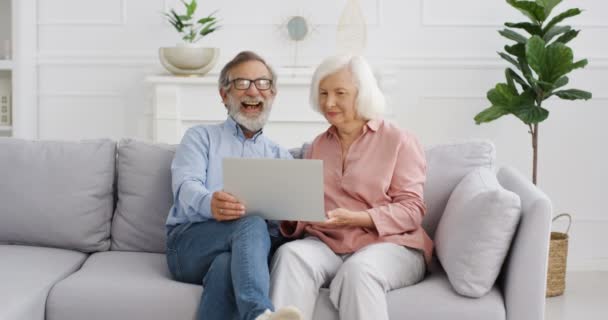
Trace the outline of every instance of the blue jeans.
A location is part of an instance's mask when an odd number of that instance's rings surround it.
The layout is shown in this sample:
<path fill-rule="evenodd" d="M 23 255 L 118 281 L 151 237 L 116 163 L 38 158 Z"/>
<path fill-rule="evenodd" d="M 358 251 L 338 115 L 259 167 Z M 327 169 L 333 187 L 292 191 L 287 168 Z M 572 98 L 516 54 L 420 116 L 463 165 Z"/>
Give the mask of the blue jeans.
<path fill-rule="evenodd" d="M 268 257 L 271 244 L 266 223 L 262 218 L 255 216 L 246 216 L 237 220 L 226 222 L 220 222 L 213 220 L 197 223 L 187 223 L 178 225 L 169 231 L 167 238 L 167 261 L 169 269 L 175 279 L 184 282 L 203 285 L 204 289 L 200 303 L 197 319 L 215 320 L 238 319 L 247 320 L 254 319 L 267 309 L 275 310 L 269 298 L 269 278 Z"/>

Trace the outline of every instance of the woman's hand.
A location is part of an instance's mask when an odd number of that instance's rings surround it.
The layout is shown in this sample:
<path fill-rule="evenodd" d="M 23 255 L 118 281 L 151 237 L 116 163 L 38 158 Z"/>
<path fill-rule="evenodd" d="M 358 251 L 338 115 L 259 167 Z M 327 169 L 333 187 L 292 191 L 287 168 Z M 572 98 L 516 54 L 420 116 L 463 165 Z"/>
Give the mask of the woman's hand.
<path fill-rule="evenodd" d="M 374 227 L 374 223 L 369 214 L 365 211 L 353 211 L 346 209 L 342 208 L 338 208 L 328 212 L 329 219 L 318 224 L 322 226 L 333 227 Z"/>

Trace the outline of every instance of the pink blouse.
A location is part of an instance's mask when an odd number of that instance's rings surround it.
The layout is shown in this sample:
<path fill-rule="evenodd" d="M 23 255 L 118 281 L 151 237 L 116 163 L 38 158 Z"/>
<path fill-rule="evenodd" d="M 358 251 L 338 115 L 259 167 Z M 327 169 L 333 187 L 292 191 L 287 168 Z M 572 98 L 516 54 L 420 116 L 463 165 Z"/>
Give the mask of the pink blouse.
<path fill-rule="evenodd" d="M 299 237 L 306 234 L 318 237 L 336 253 L 351 253 L 369 244 L 383 242 L 389 242 L 421 250 L 424 254 L 426 262 L 430 262 L 434 243 L 420 225 L 426 209 L 423 200 L 423 186 L 425 181 L 426 163 L 423 149 L 413 134 L 402 130 L 390 123 L 383 120 L 369 120 L 363 129 L 363 134 L 356 139 L 350 147 L 343 166 L 341 158 L 341 147 L 335 127 L 331 127 L 315 139 L 304 157 L 323 160 L 324 170 L 324 195 L 326 212 L 339 208 L 343 208 L 354 211 L 367 211 L 377 229 L 358 227 L 324 227 L 304 222 L 282 222 L 280 231 L 287 237 Z"/>

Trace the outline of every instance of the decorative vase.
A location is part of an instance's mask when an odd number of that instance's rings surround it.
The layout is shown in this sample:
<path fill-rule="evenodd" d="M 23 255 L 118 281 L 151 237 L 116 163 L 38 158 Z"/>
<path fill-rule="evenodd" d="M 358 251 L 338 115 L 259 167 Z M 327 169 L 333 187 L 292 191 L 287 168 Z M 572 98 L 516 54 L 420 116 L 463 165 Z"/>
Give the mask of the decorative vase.
<path fill-rule="evenodd" d="M 163 47 L 159 49 L 159 57 L 162 65 L 171 73 L 178 76 L 202 76 L 209 72 L 216 64 L 219 56 L 219 48 L 213 48 L 203 47 L 187 44 L 181 44 L 174 47 Z"/>
<path fill-rule="evenodd" d="M 365 20 L 359 0 L 348 0 L 344 8 L 338 23 L 336 37 L 336 48 L 339 54 L 349 54 L 362 55 L 366 47 L 367 41 L 367 29 Z"/>

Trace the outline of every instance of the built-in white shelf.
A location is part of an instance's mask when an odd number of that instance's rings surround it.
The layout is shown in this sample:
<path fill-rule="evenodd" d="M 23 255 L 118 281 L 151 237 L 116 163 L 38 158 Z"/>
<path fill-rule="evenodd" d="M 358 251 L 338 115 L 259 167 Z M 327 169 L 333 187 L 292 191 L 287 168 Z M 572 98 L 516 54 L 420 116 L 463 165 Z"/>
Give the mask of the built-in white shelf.
<path fill-rule="evenodd" d="M 0 132 L 8 132 L 12 131 L 12 126 L 4 126 L 0 125 Z"/>
<path fill-rule="evenodd" d="M 0 60 L 0 70 L 12 70 L 14 64 L 12 60 Z"/>

